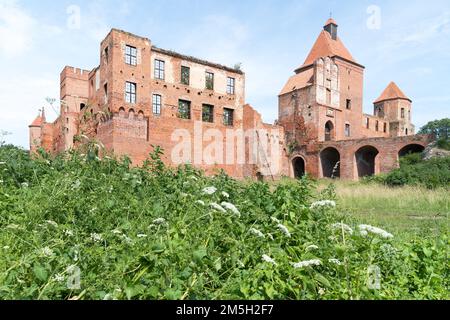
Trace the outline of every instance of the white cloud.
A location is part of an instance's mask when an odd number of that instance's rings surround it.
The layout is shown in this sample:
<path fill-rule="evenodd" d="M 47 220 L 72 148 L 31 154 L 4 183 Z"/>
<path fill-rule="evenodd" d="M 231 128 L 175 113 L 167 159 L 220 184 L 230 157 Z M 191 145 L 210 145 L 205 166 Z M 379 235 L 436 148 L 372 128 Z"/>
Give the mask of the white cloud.
<path fill-rule="evenodd" d="M 23 55 L 32 49 L 33 45 L 40 42 L 43 38 L 59 35 L 63 32 L 63 29 L 57 26 L 41 23 L 20 6 L 18 0 L 0 0 L 0 55 L 4 55 L 8 59 Z"/>
<path fill-rule="evenodd" d="M 17 1 L 13 0 L 0 0 L 0 53 L 8 57 L 19 55 L 29 50 L 32 44 L 32 31 L 36 25 L 36 21 L 18 6 Z"/>
<path fill-rule="evenodd" d="M 0 129 L 13 133 L 7 139 L 16 144 L 24 147 L 28 147 L 28 132 L 27 127 L 34 119 L 37 115 L 40 108 L 47 105 L 44 99 L 48 96 L 53 97 L 59 97 L 59 85 L 57 77 L 51 74 L 37 76 L 25 75 L 17 75 L 11 78 L 3 77 L 0 78 L 0 107 Z M 46 109 L 47 121 L 53 121 L 56 117 L 55 112 L 48 107 Z"/>
<path fill-rule="evenodd" d="M 448 55 L 450 48 L 450 43 L 448 39 L 450 36 L 450 11 L 445 11 L 439 15 L 419 21 L 413 24 L 410 23 L 411 18 L 399 18 L 398 21 L 402 21 L 401 27 L 390 29 L 383 42 L 378 48 L 378 58 L 383 61 L 395 62 L 402 61 L 424 55 L 441 53 Z"/>

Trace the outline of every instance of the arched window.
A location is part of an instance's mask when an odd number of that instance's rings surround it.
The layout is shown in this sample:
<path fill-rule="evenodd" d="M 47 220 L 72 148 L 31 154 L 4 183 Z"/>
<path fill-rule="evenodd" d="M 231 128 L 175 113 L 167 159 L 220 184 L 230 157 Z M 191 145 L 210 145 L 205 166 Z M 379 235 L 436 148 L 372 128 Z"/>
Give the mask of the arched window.
<path fill-rule="evenodd" d="M 325 141 L 330 141 L 334 139 L 334 126 L 332 122 L 330 121 L 328 121 L 325 125 Z"/>

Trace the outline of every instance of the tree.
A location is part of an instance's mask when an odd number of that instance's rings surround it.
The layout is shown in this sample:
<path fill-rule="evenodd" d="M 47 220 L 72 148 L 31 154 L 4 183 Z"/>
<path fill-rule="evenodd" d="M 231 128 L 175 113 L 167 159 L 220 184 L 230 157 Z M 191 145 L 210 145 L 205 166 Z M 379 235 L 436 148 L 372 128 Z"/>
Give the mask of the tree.
<path fill-rule="evenodd" d="M 432 121 L 425 125 L 419 132 L 421 134 L 432 134 L 436 136 L 437 142 L 438 147 L 442 149 L 450 150 L 450 142 L 449 138 L 450 124 L 450 118 L 444 118 L 444 119 Z"/>
<path fill-rule="evenodd" d="M 444 118 L 444 119 L 432 121 L 427 124 L 421 128 L 419 133 L 422 134 L 434 134 L 438 140 L 445 139 L 443 140 L 448 140 L 450 128 L 450 118 Z"/>

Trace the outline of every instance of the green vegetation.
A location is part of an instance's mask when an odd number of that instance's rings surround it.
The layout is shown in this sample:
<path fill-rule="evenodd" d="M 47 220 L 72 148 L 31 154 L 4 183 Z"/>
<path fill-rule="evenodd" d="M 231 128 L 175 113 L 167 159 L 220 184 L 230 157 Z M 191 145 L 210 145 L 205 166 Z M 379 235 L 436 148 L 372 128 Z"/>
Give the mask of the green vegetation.
<path fill-rule="evenodd" d="M 450 126 L 450 121 L 449 117 L 444 119 L 432 121 L 425 125 L 419 132 L 419 134 L 431 134 L 435 135 L 437 142 L 437 146 L 442 149 L 450 150 L 450 142 L 449 138 Z"/>
<path fill-rule="evenodd" d="M 410 154 L 400 159 L 400 168 L 396 169 L 389 173 L 365 178 L 364 181 L 369 182 L 375 182 L 394 187 L 409 185 L 416 186 L 423 186 L 430 189 L 443 188 L 449 188 L 450 184 L 450 157 L 434 158 L 427 160 L 422 160 L 422 154 L 418 153 Z"/>
<path fill-rule="evenodd" d="M 98 158 L 96 144 L 91 144 L 82 154 L 73 152 L 52 159 L 44 153 L 32 160 L 26 152 L 11 146 L 0 146 L 0 299 L 448 299 L 448 262 L 446 252 L 448 238 L 445 232 L 438 236 L 425 229 L 418 233 L 390 229 L 384 230 L 358 225 L 363 221 L 347 213 L 348 205 L 338 193 L 335 207 L 335 188 L 329 185 L 317 191 L 315 183 L 307 179 L 284 182 L 271 186 L 265 183 L 238 182 L 219 172 L 215 177 L 205 177 L 203 173 L 188 166 L 175 169 L 168 168 L 160 161 L 161 150 L 156 148 L 142 168 L 131 168 L 129 159 Z"/>
<path fill-rule="evenodd" d="M 448 190 L 443 188 L 431 190 L 424 187 L 414 186 L 407 186 L 394 188 L 379 184 L 373 183 L 365 183 L 346 181 L 336 181 L 332 183 L 336 186 L 337 201 L 342 211 L 347 213 L 364 223 L 374 224 L 387 229 L 406 238 L 418 236 L 428 233 L 428 236 L 440 237 L 448 231 L 448 216 L 450 213 L 450 199 L 448 195 Z M 319 185 L 321 189 L 328 185 L 330 181 L 321 181 Z"/>

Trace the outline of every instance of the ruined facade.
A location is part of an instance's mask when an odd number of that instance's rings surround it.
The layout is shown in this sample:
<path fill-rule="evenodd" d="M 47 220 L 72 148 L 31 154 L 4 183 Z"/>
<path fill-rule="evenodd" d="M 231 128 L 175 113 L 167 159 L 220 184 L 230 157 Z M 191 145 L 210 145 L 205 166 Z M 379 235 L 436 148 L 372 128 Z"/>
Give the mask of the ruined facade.
<path fill-rule="evenodd" d="M 169 165 L 190 163 L 212 175 L 218 168 L 237 178 L 278 178 L 282 176 L 298 177 L 307 174 L 316 177 L 329 177 L 351 179 L 389 171 L 398 166 L 398 157 L 411 152 L 421 151 L 431 140 L 426 136 L 416 136 L 411 121 L 411 100 L 392 82 L 375 102 L 373 115 L 363 114 L 363 89 L 364 67 L 356 62 L 337 35 L 337 22 L 329 19 L 307 58 L 285 85 L 279 96 L 279 118 L 275 125 L 264 124 L 259 113 L 245 102 L 245 75 L 241 70 L 224 66 L 155 47 L 150 40 L 114 28 L 100 45 L 100 66 L 90 71 L 67 67 L 61 72 L 61 114 L 54 123 L 47 123 L 43 112 L 30 126 L 30 147 L 32 152 L 41 147 L 52 153 L 59 153 L 76 147 L 86 139 L 94 139 L 102 143 L 105 149 L 117 155 L 128 155 L 136 166 L 141 164 L 157 144 L 165 150 L 164 161 Z"/>

